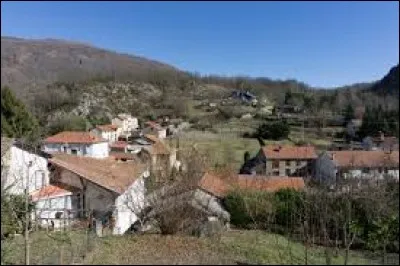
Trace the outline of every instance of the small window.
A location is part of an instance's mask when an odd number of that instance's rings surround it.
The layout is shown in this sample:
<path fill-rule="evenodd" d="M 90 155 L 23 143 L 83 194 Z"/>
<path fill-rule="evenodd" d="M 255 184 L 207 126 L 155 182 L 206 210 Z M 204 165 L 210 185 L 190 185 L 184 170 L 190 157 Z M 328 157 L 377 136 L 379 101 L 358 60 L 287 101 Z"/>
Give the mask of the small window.
<path fill-rule="evenodd" d="M 73 155 L 77 155 L 78 151 L 77 149 L 71 149 L 71 152 Z"/>
<path fill-rule="evenodd" d="M 362 173 L 366 173 L 364 174 L 369 173 L 369 169 L 367 168 L 363 168 L 362 171 Z"/>
<path fill-rule="evenodd" d="M 286 162 L 286 166 L 290 166 L 291 165 L 291 161 L 287 160 Z"/>
<path fill-rule="evenodd" d="M 286 169 L 285 171 L 285 175 L 288 176 L 290 176 L 291 172 L 290 169 Z"/>
<path fill-rule="evenodd" d="M 273 175 L 275 176 L 279 176 L 279 171 L 273 171 Z"/>
<path fill-rule="evenodd" d="M 299 160 L 297 160 L 296 163 L 297 166 L 300 166 L 301 165 L 301 161 Z"/>
<path fill-rule="evenodd" d="M 277 160 L 273 160 L 272 163 L 272 168 L 279 168 L 279 161 Z"/>

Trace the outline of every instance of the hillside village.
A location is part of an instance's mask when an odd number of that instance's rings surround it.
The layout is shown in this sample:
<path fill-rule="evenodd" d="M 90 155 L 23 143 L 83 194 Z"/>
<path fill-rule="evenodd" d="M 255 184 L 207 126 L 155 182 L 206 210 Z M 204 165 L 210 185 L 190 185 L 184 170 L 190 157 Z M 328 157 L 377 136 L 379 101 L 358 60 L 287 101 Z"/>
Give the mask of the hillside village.
<path fill-rule="evenodd" d="M 169 180 L 158 179 L 159 190 L 149 190 L 147 179 L 159 173 L 184 172 L 188 166 L 179 149 L 179 141 L 169 142 L 178 132 L 165 116 L 157 121 L 147 121 L 140 125 L 137 118 L 131 115 L 121 113 L 112 119 L 112 124 L 98 125 L 90 131 L 65 131 L 43 139 L 40 152 L 32 152 L 11 139 L 2 138 L 2 169 L 8 169 L 5 186 L 10 188 L 10 193 L 23 194 L 26 188 L 36 209 L 32 217 L 36 227 L 58 230 L 63 227 L 71 227 L 83 220 L 90 218 L 100 237 L 107 228 L 111 234 L 124 234 L 130 230 L 149 230 L 149 226 L 138 227 L 139 218 L 147 208 L 155 208 L 163 203 L 153 200 L 162 189 L 167 190 L 170 186 Z M 225 196 L 234 188 L 249 189 L 264 191 L 275 191 L 286 188 L 298 190 L 308 190 L 308 184 L 315 183 L 329 187 L 331 191 L 347 188 L 341 185 L 349 181 L 355 182 L 360 186 L 367 182 L 392 178 L 399 181 L 399 161 L 398 140 L 391 137 L 386 139 L 383 133 L 379 138 L 373 138 L 372 147 L 319 151 L 312 145 L 302 145 L 296 146 L 279 144 L 261 145 L 257 154 L 243 163 L 242 167 L 235 172 L 217 172 L 202 168 L 200 178 L 191 180 L 191 190 L 197 191 L 194 195 L 191 207 L 206 213 L 209 221 L 218 221 L 229 228 L 230 216 L 222 203 Z"/>

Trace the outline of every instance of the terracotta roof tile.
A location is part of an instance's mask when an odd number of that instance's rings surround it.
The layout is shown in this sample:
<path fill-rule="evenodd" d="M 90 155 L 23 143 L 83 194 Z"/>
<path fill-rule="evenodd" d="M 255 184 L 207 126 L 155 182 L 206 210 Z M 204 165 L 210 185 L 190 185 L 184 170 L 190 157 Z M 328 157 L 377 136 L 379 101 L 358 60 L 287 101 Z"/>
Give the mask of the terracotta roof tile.
<path fill-rule="evenodd" d="M 125 141 L 116 141 L 110 144 L 110 148 L 114 148 L 123 149 L 127 147 L 128 145 L 129 144 Z"/>
<path fill-rule="evenodd" d="M 312 146 L 301 146 L 279 145 L 269 145 L 264 147 L 263 146 L 262 150 L 267 159 L 313 159 L 317 158 L 317 155 L 314 147 Z"/>
<path fill-rule="evenodd" d="M 78 189 L 69 187 L 64 185 L 56 184 L 58 185 L 48 185 L 44 187 L 39 190 L 33 191 L 30 195 L 32 199 L 32 201 L 37 201 L 41 199 L 51 198 L 61 196 L 69 195 L 73 194 L 74 191 L 78 191 Z"/>
<path fill-rule="evenodd" d="M 299 177 L 268 176 L 239 175 L 237 175 L 226 177 L 212 173 L 206 173 L 201 179 L 199 183 L 199 187 L 208 192 L 218 197 L 224 197 L 230 191 L 236 188 L 267 191 L 271 192 L 276 191 L 280 189 L 287 188 L 292 188 L 297 190 L 301 190 L 305 188 L 305 184 L 303 178 Z"/>
<path fill-rule="evenodd" d="M 132 183 L 144 173 L 147 168 L 145 164 L 129 162 L 119 162 L 111 157 L 104 159 L 98 159 L 87 157 L 80 157 L 64 154 L 57 154 L 48 161 L 55 165 L 75 173 L 80 176 L 107 189 L 111 190 L 120 194 L 124 192 Z"/>
<path fill-rule="evenodd" d="M 94 134 L 90 132 L 69 131 L 65 131 L 49 137 L 44 140 L 45 143 L 91 143 L 106 142 L 107 140 L 97 136 Z"/>
<path fill-rule="evenodd" d="M 149 121 L 145 122 L 145 125 L 152 128 L 157 129 L 158 129 L 158 130 L 162 128 L 159 124 L 153 121 Z"/>
<path fill-rule="evenodd" d="M 137 155 L 131 153 L 117 152 L 110 152 L 110 157 L 114 157 L 116 159 L 134 160 L 136 161 L 140 159 L 137 156 Z"/>
<path fill-rule="evenodd" d="M 399 167 L 399 151 L 394 151 L 390 153 L 387 153 L 383 151 L 360 151 L 332 151 L 328 153 L 332 158 L 336 165 L 340 167 L 358 167 L 377 168 L 386 166 L 387 167 Z"/>
<path fill-rule="evenodd" d="M 118 128 L 118 126 L 110 124 L 105 124 L 107 125 L 97 125 L 96 128 L 100 130 L 105 132 L 116 131 Z"/>
<path fill-rule="evenodd" d="M 159 138 L 153 135 L 149 134 L 145 134 L 144 137 L 153 142 L 156 142 L 161 141 Z"/>

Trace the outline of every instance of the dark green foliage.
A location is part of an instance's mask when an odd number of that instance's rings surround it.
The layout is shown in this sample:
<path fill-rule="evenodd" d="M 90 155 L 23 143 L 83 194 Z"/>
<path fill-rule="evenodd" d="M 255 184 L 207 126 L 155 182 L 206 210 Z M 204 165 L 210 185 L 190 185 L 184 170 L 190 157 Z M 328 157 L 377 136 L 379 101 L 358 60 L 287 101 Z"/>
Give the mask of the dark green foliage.
<path fill-rule="evenodd" d="M 244 154 L 244 162 L 247 162 L 250 158 L 250 154 L 247 150 Z"/>
<path fill-rule="evenodd" d="M 10 88 L 5 87 L 1 89 L 1 134 L 8 137 L 21 138 L 27 138 L 29 139 L 35 137 L 38 133 L 38 123 L 35 117 L 31 114 L 29 112 L 21 101 L 16 98 Z"/>
<path fill-rule="evenodd" d="M 65 115 L 53 121 L 52 121 L 48 127 L 48 132 L 46 132 L 50 135 L 56 134 L 63 131 L 86 131 L 88 128 L 88 122 L 84 117 L 72 115 Z"/>
<path fill-rule="evenodd" d="M 17 233 L 22 233 L 24 229 L 25 223 L 25 200 L 24 196 L 20 195 L 9 195 L 2 192 L 1 198 L 1 231 L 2 237 L 6 237 L 10 234 Z M 31 202 L 28 207 L 28 211 L 30 212 L 33 210 L 34 206 Z"/>
<path fill-rule="evenodd" d="M 350 121 L 355 118 L 355 111 L 353 105 L 349 103 L 346 107 L 344 111 L 344 121 L 346 125 L 349 121 Z"/>
<path fill-rule="evenodd" d="M 399 110 L 384 110 L 381 105 L 375 108 L 367 107 L 362 120 L 362 124 L 359 130 L 360 137 L 373 136 L 377 136 L 381 130 L 386 135 L 390 135 L 399 136 Z"/>
<path fill-rule="evenodd" d="M 285 120 L 271 123 L 265 123 L 261 125 L 260 125 L 255 134 L 258 137 L 260 137 L 264 139 L 268 139 L 277 140 L 286 139 L 289 135 L 290 131 L 290 127 L 287 122 Z"/>
<path fill-rule="evenodd" d="M 304 200 L 304 193 L 291 189 L 282 189 L 274 193 L 275 218 L 275 224 L 288 228 L 291 226 L 299 226 L 300 222 L 299 216 L 301 217 L 304 208 L 303 204 Z"/>

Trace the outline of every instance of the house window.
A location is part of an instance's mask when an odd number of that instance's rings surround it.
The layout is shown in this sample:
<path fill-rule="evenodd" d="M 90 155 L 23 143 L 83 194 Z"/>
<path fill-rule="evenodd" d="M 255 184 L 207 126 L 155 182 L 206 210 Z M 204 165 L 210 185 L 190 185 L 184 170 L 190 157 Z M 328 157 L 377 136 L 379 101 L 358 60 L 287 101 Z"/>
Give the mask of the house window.
<path fill-rule="evenodd" d="M 288 159 L 286 162 L 286 166 L 290 167 L 291 163 Z"/>
<path fill-rule="evenodd" d="M 362 173 L 366 174 L 369 173 L 369 169 L 367 168 L 363 168 L 362 171 Z"/>
<path fill-rule="evenodd" d="M 44 171 L 40 170 L 39 170 L 35 172 L 35 178 L 34 183 L 35 189 L 39 189 L 45 185 L 45 175 Z"/>
<path fill-rule="evenodd" d="M 67 153 L 67 147 L 65 145 L 63 148 L 63 152 L 66 153 Z"/>
<path fill-rule="evenodd" d="M 273 160 L 272 163 L 272 168 L 279 168 L 279 160 Z"/>
<path fill-rule="evenodd" d="M 297 166 L 300 166 L 301 165 L 301 161 L 299 160 L 297 160 L 296 163 Z"/>
<path fill-rule="evenodd" d="M 285 175 L 288 176 L 290 176 L 291 172 L 291 169 L 286 169 L 285 171 Z"/>
<path fill-rule="evenodd" d="M 73 155 L 77 155 L 78 151 L 77 149 L 71 149 L 71 152 Z"/>

